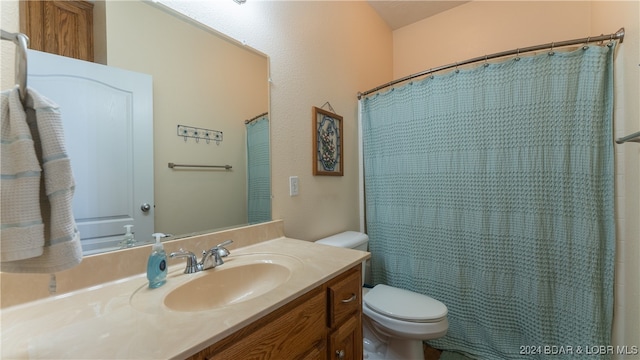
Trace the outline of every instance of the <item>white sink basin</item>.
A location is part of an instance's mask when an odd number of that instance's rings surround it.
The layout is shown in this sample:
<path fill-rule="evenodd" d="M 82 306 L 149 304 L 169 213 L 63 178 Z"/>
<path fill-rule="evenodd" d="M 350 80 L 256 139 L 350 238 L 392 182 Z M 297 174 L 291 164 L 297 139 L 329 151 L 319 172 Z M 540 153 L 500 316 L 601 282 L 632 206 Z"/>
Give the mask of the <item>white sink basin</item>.
<path fill-rule="evenodd" d="M 245 255 L 233 255 L 225 259 L 225 263 L 213 269 L 206 270 L 193 274 L 172 273 L 164 286 L 157 289 L 149 289 L 145 286 L 137 290 L 130 299 L 131 305 L 140 310 L 151 312 L 155 312 L 163 306 L 171 311 L 190 312 L 212 310 L 235 305 L 254 299 L 277 289 L 289 280 L 294 270 L 302 266 L 302 262 L 294 257 L 277 254 L 247 254 Z"/>

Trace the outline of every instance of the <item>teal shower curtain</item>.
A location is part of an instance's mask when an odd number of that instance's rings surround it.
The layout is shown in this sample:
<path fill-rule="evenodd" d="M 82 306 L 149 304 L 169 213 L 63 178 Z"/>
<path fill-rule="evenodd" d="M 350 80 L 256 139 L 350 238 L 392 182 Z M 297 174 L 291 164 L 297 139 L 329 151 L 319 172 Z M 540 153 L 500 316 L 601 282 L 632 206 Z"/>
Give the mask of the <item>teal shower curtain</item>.
<path fill-rule="evenodd" d="M 374 283 L 384 283 L 425 294 L 443 302 L 448 307 L 450 326 L 447 336 L 429 343 L 434 347 L 482 359 L 546 358 L 555 352 L 578 355 L 595 352 L 593 346 L 610 345 L 613 306 L 614 236 L 614 182 L 612 128 L 612 66 L 615 43 L 607 46 L 590 46 L 567 52 L 545 53 L 430 77 L 362 100 L 362 117 L 367 229 L 370 239 Z M 591 354 L 590 358 L 609 358 L 609 354 Z"/>
<path fill-rule="evenodd" d="M 270 165 L 269 138 L 269 122 L 268 115 L 264 116 L 247 124 L 246 123 L 247 137 L 247 192 L 248 224 L 254 224 L 271 220 Z"/>

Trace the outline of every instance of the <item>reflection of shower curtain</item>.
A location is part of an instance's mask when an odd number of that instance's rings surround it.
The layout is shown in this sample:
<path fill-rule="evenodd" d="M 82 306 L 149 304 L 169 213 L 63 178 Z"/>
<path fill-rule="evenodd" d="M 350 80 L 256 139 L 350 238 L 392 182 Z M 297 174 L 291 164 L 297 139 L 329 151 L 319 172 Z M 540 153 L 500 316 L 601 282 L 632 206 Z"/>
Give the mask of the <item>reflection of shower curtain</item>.
<path fill-rule="evenodd" d="M 466 353 L 484 359 L 545 357 L 551 350 L 586 354 L 586 346 L 610 344 L 613 301 L 614 221 L 613 210 L 612 73 L 613 44 L 609 47 L 592 46 L 567 53 L 543 54 L 428 78 L 363 100 L 363 133 L 367 228 L 370 238 L 374 283 L 385 283 L 427 294 L 445 303 L 449 310 L 450 331 L 444 338 L 431 342 L 434 347 Z"/>
<path fill-rule="evenodd" d="M 247 150 L 248 204 L 248 223 L 253 224 L 271 220 L 270 167 L 269 138 L 269 124 L 268 115 L 264 116 L 247 124 L 246 123 L 247 135 Z"/>

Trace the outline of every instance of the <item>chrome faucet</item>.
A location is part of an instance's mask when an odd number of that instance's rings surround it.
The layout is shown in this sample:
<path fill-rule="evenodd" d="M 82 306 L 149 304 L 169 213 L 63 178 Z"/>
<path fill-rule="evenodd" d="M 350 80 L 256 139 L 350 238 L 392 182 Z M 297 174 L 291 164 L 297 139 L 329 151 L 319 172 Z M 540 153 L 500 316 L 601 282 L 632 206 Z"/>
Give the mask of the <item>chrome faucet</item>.
<path fill-rule="evenodd" d="M 195 273 L 201 271 L 214 268 L 225 263 L 222 258 L 227 256 L 231 253 L 224 247 L 234 242 L 231 240 L 227 240 L 222 243 L 215 246 L 207 251 L 203 251 L 203 255 L 202 259 L 199 263 L 195 254 L 191 252 L 181 249 L 177 252 L 170 253 L 170 258 L 187 258 L 186 267 L 184 273 L 187 274 Z"/>

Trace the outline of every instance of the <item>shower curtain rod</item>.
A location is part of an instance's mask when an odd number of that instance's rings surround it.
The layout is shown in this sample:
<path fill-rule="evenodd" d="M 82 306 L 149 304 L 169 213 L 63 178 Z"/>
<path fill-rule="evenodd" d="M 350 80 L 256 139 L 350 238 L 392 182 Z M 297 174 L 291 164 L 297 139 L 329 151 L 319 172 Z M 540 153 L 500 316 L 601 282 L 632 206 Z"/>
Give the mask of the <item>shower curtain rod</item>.
<path fill-rule="evenodd" d="M 357 94 L 358 100 L 367 95 L 408 80 L 427 75 L 440 71 L 464 65 L 512 55 L 519 55 L 523 53 L 541 50 L 549 49 L 553 50 L 554 48 L 574 45 L 591 43 L 608 40 L 620 39 L 621 44 L 623 42 L 625 31 L 623 27 L 615 33 L 578 39 L 550 43 L 511 50 L 492 54 L 474 58 L 463 61 L 434 68 L 410 75 L 397 79 L 374 88 Z"/>
<path fill-rule="evenodd" d="M 265 112 L 252 118 L 244 121 L 245 124 L 248 124 L 264 116 L 268 115 L 268 112 Z"/>

